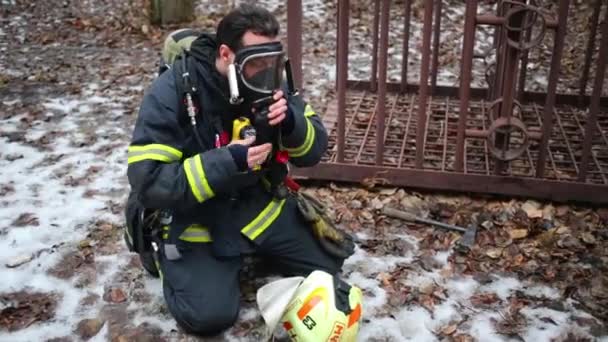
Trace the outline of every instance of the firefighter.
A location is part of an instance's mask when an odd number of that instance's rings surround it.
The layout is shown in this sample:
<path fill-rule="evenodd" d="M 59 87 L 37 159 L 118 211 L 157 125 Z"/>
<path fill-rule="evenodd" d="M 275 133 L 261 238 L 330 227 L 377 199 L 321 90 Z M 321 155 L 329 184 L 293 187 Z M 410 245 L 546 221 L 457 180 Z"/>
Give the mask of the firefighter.
<path fill-rule="evenodd" d="M 347 234 L 339 233 L 332 250 L 324 247 L 323 238 L 337 234 L 331 225 L 319 224 L 319 218 L 306 211 L 317 206 L 302 204 L 302 197 L 281 191 L 267 179 L 272 162 L 286 168 L 285 160 L 295 167 L 308 167 L 317 164 L 327 147 L 327 133 L 316 111 L 282 81 L 284 53 L 279 37 L 279 24 L 271 13 L 257 6 L 244 4 L 233 10 L 220 21 L 215 35 L 201 34 L 192 41 L 189 50 L 156 79 L 147 90 L 142 101 L 128 152 L 128 177 L 131 188 L 129 203 L 137 203 L 147 210 L 161 211 L 162 230 L 153 236 L 154 263 L 145 263 L 147 270 L 160 272 L 167 307 L 180 326 L 188 332 L 203 335 L 215 335 L 234 324 L 239 310 L 239 273 L 245 255 L 254 254 L 269 262 L 273 268 L 286 275 L 307 275 L 316 270 L 336 275 L 354 248 Z M 248 118 L 257 130 L 256 136 L 242 138 L 232 133 L 239 118 Z M 272 133 L 261 139 L 264 129 Z"/>

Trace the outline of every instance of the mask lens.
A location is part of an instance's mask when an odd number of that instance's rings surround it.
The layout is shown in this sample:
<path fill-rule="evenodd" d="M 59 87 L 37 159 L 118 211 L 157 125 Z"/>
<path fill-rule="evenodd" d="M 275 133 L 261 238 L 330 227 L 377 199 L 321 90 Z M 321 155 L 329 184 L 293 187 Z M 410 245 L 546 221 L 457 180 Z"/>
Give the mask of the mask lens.
<path fill-rule="evenodd" d="M 257 55 L 251 55 L 245 60 L 242 66 L 242 77 L 247 86 L 254 90 L 266 93 L 270 93 L 275 90 L 280 88 L 282 79 L 284 65 L 283 60 L 283 52 L 277 53 L 265 53 Z"/>

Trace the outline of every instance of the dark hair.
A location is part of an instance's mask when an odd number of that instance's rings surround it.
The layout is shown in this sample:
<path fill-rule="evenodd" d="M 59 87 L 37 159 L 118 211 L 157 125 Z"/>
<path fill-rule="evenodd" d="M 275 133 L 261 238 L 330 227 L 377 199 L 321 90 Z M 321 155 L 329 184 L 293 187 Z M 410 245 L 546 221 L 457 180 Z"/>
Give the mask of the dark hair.
<path fill-rule="evenodd" d="M 241 4 L 225 16 L 219 23 L 217 27 L 216 37 L 218 49 L 221 44 L 225 44 L 235 52 L 244 46 L 242 40 L 244 34 L 249 31 L 255 34 L 270 37 L 276 37 L 279 32 L 279 24 L 275 16 L 267 10 L 261 7 L 249 4 Z"/>

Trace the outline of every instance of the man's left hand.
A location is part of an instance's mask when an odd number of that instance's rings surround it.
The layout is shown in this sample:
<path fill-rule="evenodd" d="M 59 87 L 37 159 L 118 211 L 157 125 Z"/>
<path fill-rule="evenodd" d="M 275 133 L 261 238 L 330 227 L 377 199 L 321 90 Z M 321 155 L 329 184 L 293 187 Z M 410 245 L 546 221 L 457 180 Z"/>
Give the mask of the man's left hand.
<path fill-rule="evenodd" d="M 280 90 L 273 95 L 273 99 L 276 101 L 271 105 L 269 107 L 269 112 L 268 117 L 269 123 L 272 127 L 279 124 L 286 118 L 287 112 L 287 102 L 283 95 L 283 92 Z"/>

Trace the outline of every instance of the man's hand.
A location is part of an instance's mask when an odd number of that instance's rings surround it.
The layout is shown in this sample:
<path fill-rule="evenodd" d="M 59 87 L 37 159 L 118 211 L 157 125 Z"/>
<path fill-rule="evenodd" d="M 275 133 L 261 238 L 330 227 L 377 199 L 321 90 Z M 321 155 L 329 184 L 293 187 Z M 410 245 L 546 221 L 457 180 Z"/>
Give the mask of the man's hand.
<path fill-rule="evenodd" d="M 272 149 L 272 146 L 269 142 L 264 144 L 252 147 L 248 147 L 247 152 L 247 164 L 249 168 L 253 168 L 262 164 L 267 158 Z M 251 137 L 241 140 L 233 140 L 228 146 L 237 144 L 240 145 L 249 146 L 255 141 L 255 137 Z"/>
<path fill-rule="evenodd" d="M 273 104 L 269 106 L 269 112 L 268 116 L 269 124 L 272 126 L 278 125 L 280 123 L 284 120 L 287 114 L 287 100 L 283 97 L 284 93 L 280 90 L 273 95 L 273 99 L 276 101 Z"/>

